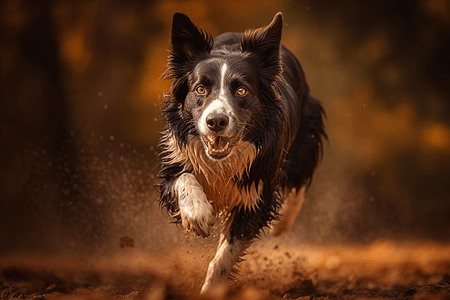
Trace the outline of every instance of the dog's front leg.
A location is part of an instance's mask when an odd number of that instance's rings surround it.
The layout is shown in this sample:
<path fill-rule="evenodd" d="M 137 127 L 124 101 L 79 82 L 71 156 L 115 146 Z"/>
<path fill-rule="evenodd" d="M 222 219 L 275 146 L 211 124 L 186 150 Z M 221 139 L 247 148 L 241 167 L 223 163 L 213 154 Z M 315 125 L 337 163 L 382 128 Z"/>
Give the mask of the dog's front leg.
<path fill-rule="evenodd" d="M 234 220 L 234 213 L 226 221 L 220 237 L 219 245 L 215 257 L 210 263 L 207 272 L 206 278 L 201 290 L 201 294 L 207 293 L 214 288 L 222 284 L 226 284 L 229 276 L 233 268 L 248 245 L 249 243 L 229 233 Z"/>
<path fill-rule="evenodd" d="M 205 194 L 201 185 L 193 174 L 184 173 L 175 181 L 175 192 L 178 198 L 179 205 L 179 209 L 183 227 L 188 231 L 192 231 L 195 236 L 199 235 L 206 238 L 210 233 L 210 229 L 214 224 L 215 215 L 214 214 L 214 208 L 208 200 L 206 194 Z"/>

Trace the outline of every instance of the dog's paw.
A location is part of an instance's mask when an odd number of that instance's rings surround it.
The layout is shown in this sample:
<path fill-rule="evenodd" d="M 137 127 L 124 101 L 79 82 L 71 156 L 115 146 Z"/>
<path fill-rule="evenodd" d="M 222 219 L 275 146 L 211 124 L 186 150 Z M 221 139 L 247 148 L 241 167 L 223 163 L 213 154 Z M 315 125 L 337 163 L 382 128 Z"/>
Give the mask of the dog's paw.
<path fill-rule="evenodd" d="M 194 175 L 186 173 L 179 177 L 176 183 L 176 189 L 179 202 L 180 214 L 182 222 L 182 226 L 188 231 L 191 231 L 196 236 L 208 237 L 210 233 L 210 228 L 214 225 L 215 217 L 214 209 L 203 190 L 200 184 Z"/>

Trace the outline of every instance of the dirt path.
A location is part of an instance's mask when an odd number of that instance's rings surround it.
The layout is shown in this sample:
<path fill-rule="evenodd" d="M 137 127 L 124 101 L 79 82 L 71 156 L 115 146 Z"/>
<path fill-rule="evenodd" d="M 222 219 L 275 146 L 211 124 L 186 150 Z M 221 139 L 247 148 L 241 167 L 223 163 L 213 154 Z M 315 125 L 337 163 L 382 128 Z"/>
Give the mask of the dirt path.
<path fill-rule="evenodd" d="M 378 242 L 370 245 L 319 245 L 293 246 L 272 244 L 258 245 L 251 248 L 245 260 L 240 266 L 240 272 L 231 288 L 218 289 L 216 294 L 200 299 L 415 299 L 450 299 L 450 246 L 431 243 L 400 245 L 388 242 Z M 99 255 L 80 255 L 18 254 L 0 257 L 0 299 L 147 299 L 151 300 L 174 299 L 196 299 L 208 264 L 213 252 L 201 249 L 187 249 L 164 253 L 147 253 L 128 247 L 118 252 Z"/>

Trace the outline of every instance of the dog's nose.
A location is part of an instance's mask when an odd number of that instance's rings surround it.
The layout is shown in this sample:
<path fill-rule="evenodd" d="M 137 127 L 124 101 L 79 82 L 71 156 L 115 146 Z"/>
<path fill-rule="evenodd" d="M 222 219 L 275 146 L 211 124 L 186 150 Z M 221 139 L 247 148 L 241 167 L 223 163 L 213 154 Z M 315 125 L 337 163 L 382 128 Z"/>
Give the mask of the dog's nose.
<path fill-rule="evenodd" d="M 218 132 L 223 130 L 227 127 L 229 123 L 229 119 L 227 115 L 219 113 L 212 113 L 207 116 L 206 121 L 208 128 L 213 131 Z"/>

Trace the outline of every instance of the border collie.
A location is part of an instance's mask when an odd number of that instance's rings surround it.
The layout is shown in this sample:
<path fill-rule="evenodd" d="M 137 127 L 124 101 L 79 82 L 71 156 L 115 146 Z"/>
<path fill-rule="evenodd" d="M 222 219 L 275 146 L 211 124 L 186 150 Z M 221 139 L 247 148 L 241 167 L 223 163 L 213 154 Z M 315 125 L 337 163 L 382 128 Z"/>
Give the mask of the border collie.
<path fill-rule="evenodd" d="M 216 256 L 210 263 L 201 294 L 225 282 L 253 239 L 262 233 L 264 227 L 270 227 L 273 235 L 277 236 L 289 230 L 302 206 L 305 190 L 309 185 L 315 168 L 322 154 L 322 139 L 326 138 L 322 119 L 324 112 L 320 102 L 311 96 L 301 66 L 293 54 L 280 44 L 284 18 L 278 12 L 268 26 L 239 33 L 225 33 L 214 38 L 197 26 L 184 14 L 174 13 L 171 36 L 171 48 L 164 78 L 172 80 L 170 89 L 165 98 L 162 112 L 166 123 L 166 128 L 160 141 L 161 151 L 161 164 L 156 186 L 160 193 L 160 204 L 165 207 L 173 222 L 178 223 L 196 236 L 208 237 L 217 215 L 221 216 L 223 224 Z"/>

